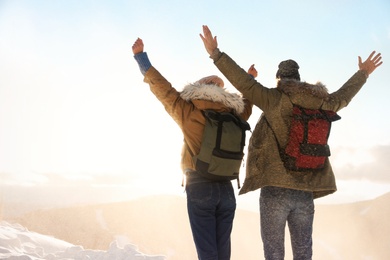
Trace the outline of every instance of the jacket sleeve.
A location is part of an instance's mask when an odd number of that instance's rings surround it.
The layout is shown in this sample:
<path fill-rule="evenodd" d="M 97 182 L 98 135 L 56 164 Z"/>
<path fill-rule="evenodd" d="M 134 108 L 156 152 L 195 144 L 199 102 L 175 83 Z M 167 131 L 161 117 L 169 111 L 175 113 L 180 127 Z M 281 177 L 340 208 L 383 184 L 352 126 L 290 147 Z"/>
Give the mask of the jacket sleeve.
<path fill-rule="evenodd" d="M 166 80 L 152 65 L 147 71 L 144 78 L 144 82 L 149 84 L 150 88 L 152 92 L 156 97 L 163 105 L 165 109 L 172 118 L 182 127 L 183 121 L 186 117 L 186 113 L 190 113 L 192 107 L 190 103 L 187 102 L 180 97 L 180 93 L 174 88 L 172 87 L 171 83 Z"/>
<path fill-rule="evenodd" d="M 245 98 L 264 111 L 268 110 L 275 105 L 274 102 L 276 102 L 280 99 L 281 93 L 277 91 L 273 91 L 255 80 L 254 78 L 238 65 L 225 53 L 221 53 L 221 54 L 214 58 L 214 63 L 221 72 L 237 90 L 241 92 Z"/>
<path fill-rule="evenodd" d="M 249 100 L 244 98 L 245 108 L 243 112 L 240 116 L 246 121 L 248 120 L 252 113 L 253 103 Z"/>
<path fill-rule="evenodd" d="M 328 99 L 322 104 L 322 109 L 327 110 L 331 110 L 336 112 L 347 106 L 355 95 L 357 94 L 365 83 L 367 79 L 365 73 L 360 70 L 354 74 L 340 89 L 330 94 Z"/>

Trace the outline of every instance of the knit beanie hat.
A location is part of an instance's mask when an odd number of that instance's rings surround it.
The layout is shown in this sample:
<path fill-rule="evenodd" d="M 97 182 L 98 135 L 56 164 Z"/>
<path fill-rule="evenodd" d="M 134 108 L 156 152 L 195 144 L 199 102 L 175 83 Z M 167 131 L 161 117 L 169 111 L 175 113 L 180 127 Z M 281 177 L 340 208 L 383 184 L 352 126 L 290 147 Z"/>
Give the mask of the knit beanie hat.
<path fill-rule="evenodd" d="M 216 85 L 222 88 L 224 87 L 224 83 L 222 79 L 215 75 L 211 75 L 203 78 L 197 81 L 196 83 L 203 84 L 209 84 Z"/>
<path fill-rule="evenodd" d="M 298 71 L 299 67 L 299 65 L 293 60 L 289 59 L 281 62 L 278 67 L 279 68 L 276 74 L 276 78 L 281 79 L 294 79 L 300 81 L 300 75 Z"/>

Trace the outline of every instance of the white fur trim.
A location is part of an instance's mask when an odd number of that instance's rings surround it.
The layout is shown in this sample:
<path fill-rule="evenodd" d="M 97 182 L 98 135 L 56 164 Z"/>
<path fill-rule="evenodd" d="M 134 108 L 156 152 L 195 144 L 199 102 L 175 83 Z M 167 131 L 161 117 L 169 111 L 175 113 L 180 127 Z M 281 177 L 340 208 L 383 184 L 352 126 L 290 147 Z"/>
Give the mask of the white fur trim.
<path fill-rule="evenodd" d="M 239 95 L 235 93 L 230 93 L 225 89 L 217 86 L 217 85 L 204 84 L 196 83 L 186 85 L 180 95 L 183 99 L 187 101 L 196 100 L 204 100 L 216 102 L 221 103 L 227 107 L 232 109 L 239 114 L 243 113 L 245 108 L 245 104 L 243 98 Z"/>

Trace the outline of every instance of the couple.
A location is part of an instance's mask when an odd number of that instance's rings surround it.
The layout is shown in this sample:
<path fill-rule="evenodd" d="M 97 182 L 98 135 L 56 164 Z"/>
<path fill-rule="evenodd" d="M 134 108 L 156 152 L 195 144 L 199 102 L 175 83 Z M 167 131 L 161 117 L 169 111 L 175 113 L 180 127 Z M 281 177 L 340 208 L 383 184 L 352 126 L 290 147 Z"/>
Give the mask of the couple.
<path fill-rule="evenodd" d="M 284 239 L 286 222 L 290 230 L 294 259 L 312 259 L 312 232 L 314 212 L 314 199 L 336 192 L 335 178 L 328 159 L 320 172 L 294 172 L 286 169 L 278 151 L 278 143 L 283 146 L 286 142 L 293 104 L 309 109 L 330 110 L 336 112 L 345 107 L 363 86 L 371 73 L 381 64 L 381 54 L 371 53 L 365 62 L 358 58 L 358 71 L 337 91 L 329 94 L 323 85 L 317 84 L 313 85 L 300 81 L 299 66 L 294 60 L 288 60 L 280 62 L 276 77 L 278 81 L 276 88 L 267 88 L 255 80 L 257 72 L 253 65 L 246 71 L 241 68 L 226 54 L 219 51 L 217 41 L 207 26 L 203 26 L 203 32 L 200 36 L 208 53 L 216 66 L 235 88 L 241 92 L 243 97 L 236 94 L 225 91 L 223 80 L 216 76 L 208 76 L 186 86 L 180 93 L 152 66 L 144 49 L 143 41 L 138 38 L 132 46 L 134 56 L 144 77 L 144 82 L 148 83 L 152 92 L 164 106 L 166 110 L 181 128 L 186 141 L 183 145 L 181 167 L 186 176 L 187 208 L 193 237 L 199 259 L 230 259 L 231 249 L 230 237 L 236 206 L 234 191 L 230 181 L 214 182 L 198 175 L 193 164 L 191 155 L 199 152 L 205 121 L 201 111 L 207 109 L 232 112 L 247 120 L 251 114 L 253 104 L 261 109 L 263 113 L 252 134 L 248 150 L 246 178 L 239 194 L 260 189 L 260 220 L 265 259 L 284 259 Z"/>

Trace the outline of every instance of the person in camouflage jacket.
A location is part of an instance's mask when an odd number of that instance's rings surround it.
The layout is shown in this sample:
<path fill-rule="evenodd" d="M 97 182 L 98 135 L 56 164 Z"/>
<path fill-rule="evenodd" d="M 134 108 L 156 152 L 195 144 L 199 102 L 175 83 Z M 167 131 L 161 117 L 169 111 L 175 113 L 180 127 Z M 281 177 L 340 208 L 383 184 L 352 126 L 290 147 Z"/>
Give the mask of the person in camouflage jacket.
<path fill-rule="evenodd" d="M 199 34 L 207 51 L 217 67 L 230 82 L 235 87 L 256 106 L 260 108 L 263 112 L 252 134 L 248 148 L 248 155 L 246 169 L 246 176 L 240 194 L 260 189 L 260 214 L 261 232 L 264 248 L 265 259 L 284 259 L 284 237 L 286 221 L 288 223 L 292 244 L 294 259 L 312 259 L 312 231 L 314 212 L 314 199 L 328 195 L 336 191 L 335 176 L 328 158 L 325 163 L 325 167 L 319 172 L 301 171 L 291 171 L 286 169 L 280 155 L 278 144 L 283 148 L 287 143 L 292 113 L 293 104 L 308 109 L 315 109 L 330 110 L 336 112 L 347 106 L 365 83 L 369 75 L 381 64 L 381 54 L 376 55 L 373 51 L 364 63 L 359 56 L 359 69 L 340 89 L 330 94 L 322 83 L 312 84 L 300 81 L 299 66 L 294 60 L 287 60 L 280 63 L 276 77 L 278 81 L 276 88 L 267 88 L 248 75 L 225 53 L 219 51 L 216 37 L 212 36 L 211 32 L 207 26 L 203 26 L 203 35 Z"/>

